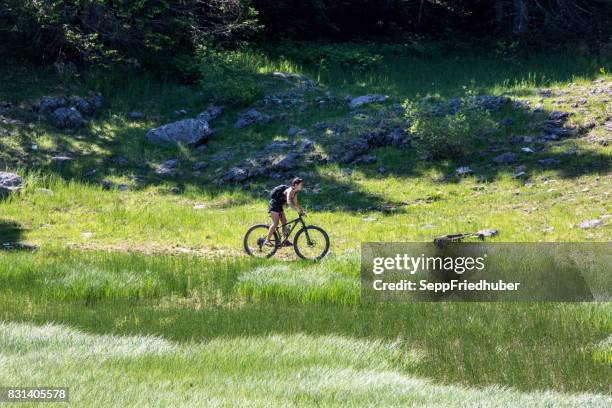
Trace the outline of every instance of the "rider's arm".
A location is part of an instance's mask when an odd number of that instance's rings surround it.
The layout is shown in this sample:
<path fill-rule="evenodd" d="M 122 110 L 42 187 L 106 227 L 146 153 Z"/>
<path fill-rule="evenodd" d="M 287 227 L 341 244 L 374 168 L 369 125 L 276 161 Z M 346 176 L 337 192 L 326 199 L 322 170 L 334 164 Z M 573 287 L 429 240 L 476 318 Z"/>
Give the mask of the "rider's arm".
<path fill-rule="evenodd" d="M 289 191 L 287 194 L 287 203 L 289 207 L 294 209 L 297 212 L 301 214 L 304 213 L 304 212 L 300 205 L 296 195 L 293 191 Z"/>

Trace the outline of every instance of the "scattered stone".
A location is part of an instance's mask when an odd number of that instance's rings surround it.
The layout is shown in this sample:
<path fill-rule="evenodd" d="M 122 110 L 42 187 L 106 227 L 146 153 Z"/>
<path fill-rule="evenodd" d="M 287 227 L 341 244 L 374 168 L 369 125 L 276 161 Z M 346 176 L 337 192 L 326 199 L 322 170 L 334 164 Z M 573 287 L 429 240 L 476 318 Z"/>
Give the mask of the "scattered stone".
<path fill-rule="evenodd" d="M 499 111 L 503 107 L 507 105 L 511 102 L 510 98 L 504 95 L 499 96 L 487 95 L 482 95 L 478 96 L 471 97 L 471 102 L 480 107 L 488 111 Z"/>
<path fill-rule="evenodd" d="M 514 178 L 521 178 L 525 176 L 526 174 L 526 172 L 524 171 L 518 171 L 518 172 L 514 174 Z"/>
<path fill-rule="evenodd" d="M 157 174 L 162 175 L 168 175 L 172 174 L 179 163 L 178 159 L 171 159 L 164 162 L 159 165 L 156 171 Z"/>
<path fill-rule="evenodd" d="M 160 127 L 149 130 L 145 137 L 147 141 L 152 144 L 164 145 L 171 144 L 177 145 L 182 144 L 189 146 L 197 146 L 207 141 L 212 132 L 207 121 L 198 119 L 185 119 L 179 121 L 164 125 Z"/>
<path fill-rule="evenodd" d="M 101 181 L 101 185 L 103 189 L 104 190 L 110 190 L 113 186 L 113 182 L 108 180 L 103 180 Z"/>
<path fill-rule="evenodd" d="M 215 155 L 210 156 L 209 160 L 213 162 L 219 162 L 228 161 L 232 159 L 233 155 L 231 151 L 227 150 L 227 151 L 214 154 Z"/>
<path fill-rule="evenodd" d="M 314 129 L 319 130 L 323 130 L 329 127 L 328 123 L 327 122 L 321 121 L 322 122 L 318 122 L 313 125 Z"/>
<path fill-rule="evenodd" d="M 118 183 L 117 188 L 120 192 L 124 192 L 128 191 L 129 187 L 127 184 L 119 184 Z"/>
<path fill-rule="evenodd" d="M 304 152 L 313 150 L 315 147 L 315 142 L 309 139 L 305 138 L 303 138 L 297 142 L 296 146 L 299 151 Z"/>
<path fill-rule="evenodd" d="M 204 204 L 198 204 L 194 205 L 193 209 L 198 210 L 205 209 L 206 207 L 206 205 Z"/>
<path fill-rule="evenodd" d="M 288 136 L 292 137 L 306 133 L 306 130 L 298 127 L 296 126 L 290 126 L 290 127 L 287 134 L 288 134 Z"/>
<path fill-rule="evenodd" d="M 77 109 L 81 113 L 88 115 L 95 113 L 96 108 L 91 102 L 84 98 L 80 96 L 74 96 L 69 99 L 69 105 Z"/>
<path fill-rule="evenodd" d="M 378 172 L 381 174 L 383 174 L 387 173 L 387 169 L 386 168 L 381 166 L 381 167 L 378 168 Z"/>
<path fill-rule="evenodd" d="M 223 108 L 218 106 L 211 106 L 199 114 L 197 115 L 196 119 L 201 120 L 207 121 L 207 122 L 217 118 L 218 117 L 223 113 Z"/>
<path fill-rule="evenodd" d="M 498 235 L 498 230 L 492 229 L 485 229 L 477 232 L 475 233 L 480 237 L 493 237 Z"/>
<path fill-rule="evenodd" d="M 81 127 L 86 123 L 84 119 L 77 109 L 71 108 L 62 107 L 53 111 L 50 118 L 53 124 L 57 127 L 61 129 L 75 129 Z"/>
<path fill-rule="evenodd" d="M 50 158 L 52 162 L 57 164 L 61 164 L 65 162 L 71 161 L 73 160 L 72 157 L 66 156 L 55 156 Z"/>
<path fill-rule="evenodd" d="M 241 129 L 254 124 L 266 124 L 270 122 L 271 118 L 269 115 L 263 114 L 258 111 L 254 109 L 252 109 L 239 115 L 238 119 L 233 126 L 238 129 Z"/>
<path fill-rule="evenodd" d="M 560 163 L 561 162 L 557 159 L 551 158 L 548 158 L 544 159 L 538 160 L 538 163 L 541 165 L 546 167 L 549 166 Z"/>
<path fill-rule="evenodd" d="M 377 221 L 377 218 L 368 217 L 361 219 L 366 222 L 372 222 Z"/>
<path fill-rule="evenodd" d="M 565 121 L 569 116 L 569 112 L 558 111 L 554 111 L 549 114 L 549 120 L 554 121 Z"/>
<path fill-rule="evenodd" d="M 4 172 L 0 172 L 0 197 L 4 197 L 13 192 L 17 192 L 21 190 L 23 181 L 19 175 L 12 173 Z"/>
<path fill-rule="evenodd" d="M 521 147 L 521 151 L 528 154 L 534 153 L 534 150 L 529 147 L 523 147 L 522 149 Z"/>
<path fill-rule="evenodd" d="M 50 196 L 54 194 L 55 193 L 51 190 L 43 188 L 37 188 L 35 191 L 36 193 L 41 194 L 48 195 Z"/>
<path fill-rule="evenodd" d="M 528 109 L 530 106 L 530 101 L 526 100 L 515 100 L 513 104 L 513 108 L 517 110 L 522 109 Z"/>
<path fill-rule="evenodd" d="M 64 97 L 54 97 L 44 96 L 41 100 L 38 105 L 37 111 L 42 114 L 50 113 L 54 111 L 59 108 L 66 107 L 68 104 L 68 99 Z"/>
<path fill-rule="evenodd" d="M 386 101 L 388 98 L 388 96 L 379 94 L 369 94 L 367 95 L 359 96 L 351 100 L 349 106 L 353 109 L 365 105 L 373 103 L 378 103 Z"/>
<path fill-rule="evenodd" d="M 513 163 L 517 160 L 517 156 L 515 153 L 511 152 L 506 152 L 502 154 L 497 156 L 493 159 L 494 162 L 498 164 L 509 164 Z"/>
<path fill-rule="evenodd" d="M 341 171 L 341 175 L 345 177 L 348 177 L 352 175 L 352 170 L 348 168 L 342 168 Z"/>
<path fill-rule="evenodd" d="M 394 128 L 389 135 L 391 142 L 391 146 L 398 148 L 407 148 L 410 144 L 411 138 L 409 134 L 405 130 L 401 128 Z"/>
<path fill-rule="evenodd" d="M 84 174 L 85 177 L 90 177 L 94 176 L 97 172 L 97 170 L 95 169 L 88 169 Z"/>
<path fill-rule="evenodd" d="M 588 220 L 584 221 L 579 224 L 578 223 L 578 227 L 582 229 L 586 229 L 597 228 L 603 226 L 604 224 L 603 220 L 599 219 L 594 219 L 592 220 Z"/>
<path fill-rule="evenodd" d="M 464 166 L 457 168 L 456 171 L 455 171 L 457 175 L 462 176 L 474 174 L 474 172 L 470 167 L 466 166 Z"/>
<path fill-rule="evenodd" d="M 543 112 L 543 105 L 542 103 L 538 103 L 534 106 L 533 111 L 535 113 L 539 113 Z"/>
<path fill-rule="evenodd" d="M 263 148 L 264 153 L 265 152 L 271 152 L 282 151 L 290 148 L 294 145 L 288 141 L 273 141 L 269 143 Z"/>
<path fill-rule="evenodd" d="M 207 167 L 207 163 L 202 161 L 201 161 L 194 163 L 193 169 L 194 171 L 198 171 L 202 170 Z"/>
<path fill-rule="evenodd" d="M 246 169 L 239 167 L 233 167 L 226 172 L 223 177 L 223 180 L 227 182 L 241 182 L 245 180 L 249 177 L 248 171 Z"/>
<path fill-rule="evenodd" d="M 360 164 L 364 165 L 376 163 L 378 159 L 375 155 L 369 154 L 371 155 L 365 155 L 357 158 L 353 163 L 356 164 Z"/>
<path fill-rule="evenodd" d="M 140 120 L 144 119 L 145 116 L 144 113 L 137 111 L 133 111 L 128 114 L 129 118 L 133 120 Z"/>
<path fill-rule="evenodd" d="M 271 167 L 273 170 L 280 171 L 288 171 L 293 170 L 298 167 L 298 161 L 299 155 L 295 152 L 290 152 L 285 156 L 274 161 Z"/>

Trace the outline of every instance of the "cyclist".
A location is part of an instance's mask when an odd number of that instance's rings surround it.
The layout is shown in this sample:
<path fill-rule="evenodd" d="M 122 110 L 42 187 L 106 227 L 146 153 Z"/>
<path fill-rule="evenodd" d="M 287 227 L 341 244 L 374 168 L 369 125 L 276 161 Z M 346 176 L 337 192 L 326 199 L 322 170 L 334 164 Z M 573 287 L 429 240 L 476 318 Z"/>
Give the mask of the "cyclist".
<path fill-rule="evenodd" d="M 299 202 L 297 198 L 297 193 L 303 189 L 304 185 L 304 179 L 297 177 L 292 180 L 291 186 L 283 185 L 279 185 L 272 190 L 268 210 L 273 222 L 269 229 L 268 235 L 263 245 L 274 246 L 271 240 L 276 230 L 280 219 L 283 225 L 283 246 L 292 246 L 293 244 L 287 239 L 289 233 L 288 228 L 284 225 L 287 221 L 283 208 L 284 203 L 295 210 L 302 216 L 306 214 Z"/>

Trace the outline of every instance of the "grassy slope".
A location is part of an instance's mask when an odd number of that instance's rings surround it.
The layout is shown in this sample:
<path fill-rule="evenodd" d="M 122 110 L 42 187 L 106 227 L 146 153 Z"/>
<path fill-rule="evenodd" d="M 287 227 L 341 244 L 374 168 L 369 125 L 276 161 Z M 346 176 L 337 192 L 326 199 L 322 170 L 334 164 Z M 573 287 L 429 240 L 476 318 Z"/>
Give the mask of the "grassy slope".
<path fill-rule="evenodd" d="M 163 121 L 154 117 L 183 108 L 197 114 L 206 100 L 196 90 L 143 78 L 109 76 L 85 78 L 86 85 L 102 89 L 111 107 L 76 135 L 65 135 L 41 123 L 10 127 L 11 136 L 1 138 L 0 162 L 29 177 L 24 193 L 0 203 L 0 230 L 11 238 L 40 246 L 36 253 L 0 253 L 2 265 L 0 319 L 9 322 L 0 327 L 0 383 L 20 384 L 30 378 L 71 385 L 75 400 L 85 405 L 150 403 L 156 397 L 165 404 L 201 404 L 204 400 L 223 405 L 249 402 L 254 405 L 323 404 L 440 405 L 609 405 L 609 397 L 586 394 L 609 394 L 611 311 L 607 305 L 506 305 L 425 304 L 357 307 L 357 247 L 362 240 L 419 241 L 447 233 L 486 228 L 499 228 L 501 241 L 609 241 L 609 225 L 592 231 L 575 228 L 576 223 L 611 212 L 608 196 L 610 174 L 591 164 L 609 164 L 610 150 L 576 138 L 557 150 L 577 143 L 583 154 L 563 161 L 561 167 L 543 170 L 528 159 L 531 188 L 512 178 L 514 167 L 488 168 L 491 156 L 473 158 L 468 164 L 486 177 L 484 184 L 475 177 L 449 181 L 444 177 L 464 162 L 423 163 L 411 152 L 377 151 L 390 174 L 379 176 L 375 166 L 353 167 L 353 177 L 341 176 L 338 166 L 316 167 L 304 172 L 310 184 L 320 184 L 321 193 L 308 192 L 302 199 L 308 207 L 323 206 L 329 209 L 312 212 L 311 221 L 331 231 L 334 255 L 315 269 L 299 263 L 177 257 L 152 257 L 92 252 L 64 252 L 64 246 L 221 254 L 240 253 L 241 234 L 248 224 L 265 221 L 265 181 L 258 181 L 250 190 L 216 184 L 215 164 L 199 176 L 191 176 L 191 164 L 232 147 L 235 162 L 273 138 L 283 138 L 289 123 L 239 132 L 232 129 L 218 132 L 206 150 L 156 149 L 143 145 L 144 130 Z M 318 77 L 334 91 L 356 94 L 382 90 L 399 99 L 432 93 L 448 96 L 465 94 L 464 86 L 477 93 L 507 92 L 536 100 L 535 87 L 550 86 L 569 89 L 569 81 L 586 85 L 599 74 L 599 65 L 576 57 L 551 56 L 506 63 L 491 57 L 439 58 L 432 61 L 392 57 L 378 74 L 322 72 Z M 13 65 L 6 68 L 8 79 L 0 91 L 0 99 L 23 103 L 47 94 L 80 91 L 84 85 L 61 82 L 50 72 L 21 71 Z M 154 175 L 154 164 L 173 157 L 180 157 L 187 176 L 165 179 Z M 372 205 L 406 201 L 414 204 L 396 212 L 358 211 Z M 97 184 L 102 177 L 131 185 L 129 192 L 103 191 Z M 303 127 L 328 118 L 331 113 L 315 110 L 294 120 Z M 77 158 L 65 169 L 48 164 L 50 155 L 69 154 Z M 523 116 L 508 112 L 517 123 L 499 137 L 526 132 Z M 592 99 L 588 115 L 602 118 L 610 108 Z M 149 116 L 145 122 L 128 120 L 130 110 L 141 110 Z M 147 177 L 147 186 L 140 188 L 128 177 L 135 174 Z M 230 124 L 234 113 L 228 112 L 214 127 Z M 97 175 L 84 179 L 82 172 L 96 167 Z M 40 145 L 38 154 L 27 153 L 32 142 Z M 21 369 L 36 360 L 37 371 Z M 115 398 L 106 392 L 118 387 Z M 33 117 L 22 113 L 25 122 Z"/>

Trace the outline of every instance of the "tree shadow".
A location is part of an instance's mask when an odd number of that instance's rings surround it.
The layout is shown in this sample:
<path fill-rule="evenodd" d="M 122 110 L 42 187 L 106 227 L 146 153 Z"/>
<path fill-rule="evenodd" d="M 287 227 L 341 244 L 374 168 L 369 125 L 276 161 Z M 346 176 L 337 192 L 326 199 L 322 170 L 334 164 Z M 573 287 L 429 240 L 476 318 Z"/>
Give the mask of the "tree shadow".
<path fill-rule="evenodd" d="M 23 229 L 21 225 L 13 221 L 0 219 L 0 251 L 21 250 L 30 251 L 36 249 L 36 247 L 21 242 L 23 235 Z"/>
<path fill-rule="evenodd" d="M 144 142 L 144 135 L 148 129 L 172 121 L 197 115 L 192 109 L 187 115 L 162 118 L 151 115 L 143 120 L 129 120 L 130 106 L 117 102 L 90 119 L 86 127 L 70 133 L 56 130 L 33 112 L 21 112 L 16 115 L 23 123 L 36 122 L 39 130 L 32 132 L 18 124 L 2 126 L 8 131 L 19 134 L 18 146 L 5 144 L 0 138 L 0 167 L 20 167 L 28 171 L 54 175 L 64 180 L 110 188 L 138 190 L 155 186 L 172 194 L 181 194 L 187 191 L 215 196 L 230 192 L 240 193 L 252 198 L 267 200 L 267 191 L 276 184 L 287 183 L 292 176 L 309 174 L 308 185 L 319 185 L 323 192 L 314 196 L 317 208 L 333 211 L 383 210 L 390 204 L 384 195 L 367 191 L 350 174 L 332 175 L 326 165 L 315 163 L 303 163 L 293 171 L 280 174 L 278 178 L 257 177 L 241 184 L 223 181 L 224 172 L 231 167 L 238 165 L 279 135 L 285 136 L 290 124 L 304 121 L 300 113 L 290 111 L 287 117 L 271 124 L 238 131 L 232 127 L 237 114 L 246 109 L 230 110 L 212 124 L 217 130 L 206 147 L 195 149 L 150 146 Z M 501 173 L 522 174 L 527 178 L 552 169 L 564 178 L 575 178 L 583 175 L 605 173 L 611 169 L 609 155 L 590 150 L 571 155 L 550 148 L 580 139 L 581 133 L 535 146 L 533 155 L 523 155 L 520 149 L 529 145 L 513 143 L 514 137 L 528 133 L 537 138 L 540 130 L 531 131 L 508 123 L 508 119 L 520 122 L 533 119 L 544 120 L 551 112 L 544 111 L 536 115 L 511 109 L 503 109 L 493 115 L 496 131 L 484 139 L 475 137 L 466 148 L 473 153 L 465 157 L 442 160 L 423 159 L 411 148 L 403 150 L 375 147 L 370 151 L 379 157 L 375 164 L 338 163 L 345 173 L 358 171 L 368 179 L 403 178 L 421 177 L 433 171 L 443 175 L 434 182 L 455 184 L 463 179 L 455 172 L 458 167 L 469 167 L 480 181 L 494 181 Z M 319 137 L 313 129 L 304 136 L 315 139 L 325 155 L 332 156 L 343 139 Z M 515 67 L 508 72 L 497 66 L 498 71 L 508 75 L 505 82 L 517 82 L 537 68 L 537 64 Z M 159 174 L 159 165 L 167 160 L 179 158 L 180 165 L 167 174 Z M 481 88 L 485 89 L 503 81 L 498 75 L 482 74 Z M 436 85 L 448 91 L 440 94 L 452 95 L 465 82 L 462 77 L 452 79 L 454 85 Z M 496 163 L 492 159 L 505 152 L 515 152 L 518 157 L 515 163 Z M 344 102 L 340 101 L 333 112 L 342 120 L 352 114 Z M 427 75 L 443 78 L 448 66 L 434 64 Z M 551 77 L 558 81 L 569 80 L 577 70 L 564 70 Z M 402 97 L 417 98 L 417 90 L 396 85 Z M 514 96 L 532 96 L 532 90 L 514 91 Z M 593 72 L 575 68 L 586 77 L 594 77 Z M 316 108 L 309 115 L 321 118 L 321 110 Z M 213 159 L 228 152 L 232 153 L 230 158 Z M 419 85 L 426 93 L 428 80 Z M 428 61 L 417 61 L 423 70 Z M 194 170 L 200 162 L 205 164 L 201 170 Z M 65 155 L 72 160 L 57 160 Z"/>

